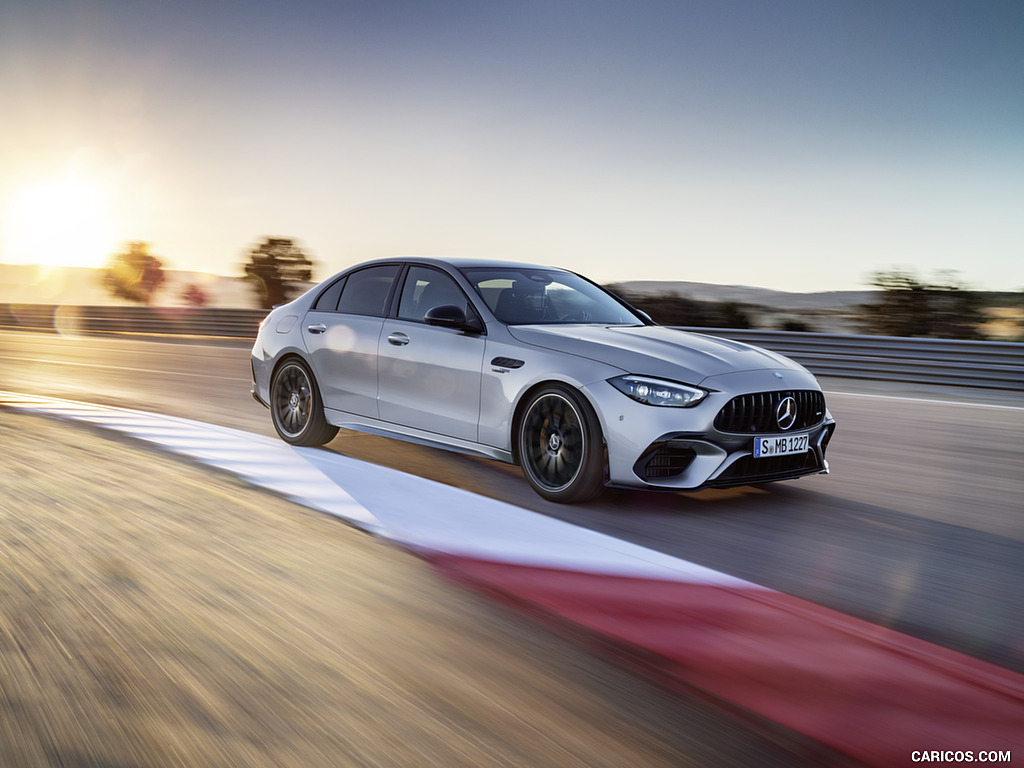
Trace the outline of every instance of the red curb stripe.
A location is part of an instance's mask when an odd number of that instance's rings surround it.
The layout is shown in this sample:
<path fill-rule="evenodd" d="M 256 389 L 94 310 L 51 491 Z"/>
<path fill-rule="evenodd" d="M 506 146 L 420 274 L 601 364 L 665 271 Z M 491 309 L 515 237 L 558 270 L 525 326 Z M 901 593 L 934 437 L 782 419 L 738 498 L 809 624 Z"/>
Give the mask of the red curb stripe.
<path fill-rule="evenodd" d="M 602 635 L 646 651 L 665 678 L 690 685 L 774 721 L 872 766 L 908 765 L 913 750 L 1010 750 L 1024 739 L 1024 675 L 800 599 L 771 591 L 591 574 L 425 553 L 428 560 L 447 576 L 556 615 Z"/>

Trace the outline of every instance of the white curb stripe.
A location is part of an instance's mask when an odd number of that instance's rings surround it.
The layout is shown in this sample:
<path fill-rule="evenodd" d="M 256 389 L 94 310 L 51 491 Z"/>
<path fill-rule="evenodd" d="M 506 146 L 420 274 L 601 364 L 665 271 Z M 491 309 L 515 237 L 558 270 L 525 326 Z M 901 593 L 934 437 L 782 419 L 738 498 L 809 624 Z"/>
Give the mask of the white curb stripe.
<path fill-rule="evenodd" d="M 712 569 L 509 504 L 398 471 L 352 459 L 329 450 L 291 447 L 279 440 L 241 431 L 152 413 L 12 393 L 0 392 L 0 404 L 64 419 L 86 422 L 140 439 L 232 473 L 307 506 L 341 517 L 364 529 L 407 547 L 456 556 L 538 567 L 758 590 L 767 589 Z"/>
<path fill-rule="evenodd" d="M 375 533 L 381 530 L 380 522 L 339 487 L 286 444 L 254 434 L 151 413 L 4 392 L 0 392 L 0 404 L 53 417 L 89 423 L 102 428 L 126 434 L 239 476 L 248 481 L 315 509 L 343 518 L 356 526 Z"/>

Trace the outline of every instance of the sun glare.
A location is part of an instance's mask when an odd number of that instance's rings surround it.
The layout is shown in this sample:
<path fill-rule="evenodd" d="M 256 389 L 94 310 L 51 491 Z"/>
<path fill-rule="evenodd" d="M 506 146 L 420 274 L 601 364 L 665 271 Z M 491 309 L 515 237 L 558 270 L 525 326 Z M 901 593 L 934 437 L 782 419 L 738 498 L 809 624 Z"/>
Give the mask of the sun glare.
<path fill-rule="evenodd" d="M 11 201 L 5 216 L 3 261 L 10 263 L 37 264 L 52 266 L 79 266 L 94 267 L 102 265 L 115 249 L 113 225 L 104 190 L 99 185 L 71 175 L 37 181 L 22 188 Z"/>

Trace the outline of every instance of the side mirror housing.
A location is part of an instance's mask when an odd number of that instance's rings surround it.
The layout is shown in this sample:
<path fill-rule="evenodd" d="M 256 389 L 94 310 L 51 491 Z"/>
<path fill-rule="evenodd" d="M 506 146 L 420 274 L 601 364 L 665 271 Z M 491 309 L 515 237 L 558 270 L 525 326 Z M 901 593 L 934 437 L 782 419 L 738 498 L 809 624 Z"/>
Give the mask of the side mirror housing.
<path fill-rule="evenodd" d="M 424 316 L 424 321 L 429 325 L 448 328 L 470 332 L 479 333 L 483 331 L 482 323 L 476 317 L 468 318 L 463 310 L 459 306 L 449 304 L 436 306 L 428 310 Z"/>

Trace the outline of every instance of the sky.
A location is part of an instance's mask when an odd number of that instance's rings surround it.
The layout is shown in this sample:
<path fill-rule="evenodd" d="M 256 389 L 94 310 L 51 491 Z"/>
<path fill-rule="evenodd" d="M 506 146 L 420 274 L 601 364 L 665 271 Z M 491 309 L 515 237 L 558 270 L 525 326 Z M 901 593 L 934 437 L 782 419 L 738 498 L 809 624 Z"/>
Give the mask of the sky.
<path fill-rule="evenodd" d="M 239 275 L 249 249 L 267 236 L 292 237 L 312 256 L 320 279 L 359 261 L 389 255 L 482 256 L 565 266 L 600 281 L 681 280 L 803 291 L 864 289 L 876 270 L 907 269 L 928 280 L 947 270 L 972 289 L 1024 290 L 1024 4 L 1018 0 L 757 0 L 371 1 L 3 0 L 0 17 L 0 262 L 100 266 L 129 241 L 145 240 L 167 268 Z"/>

